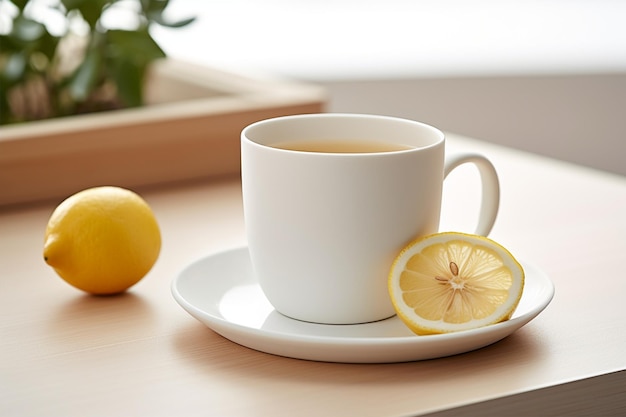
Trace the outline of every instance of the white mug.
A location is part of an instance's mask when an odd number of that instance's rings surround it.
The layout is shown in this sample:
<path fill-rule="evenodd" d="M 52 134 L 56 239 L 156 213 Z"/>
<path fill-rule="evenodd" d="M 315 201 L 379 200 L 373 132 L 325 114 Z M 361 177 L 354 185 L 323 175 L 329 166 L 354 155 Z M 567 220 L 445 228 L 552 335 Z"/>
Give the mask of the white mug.
<path fill-rule="evenodd" d="M 499 204 L 499 181 L 494 167 L 485 157 L 475 154 L 463 154 L 444 160 L 445 136 L 440 130 L 420 122 L 384 116 L 324 113 L 280 117 L 253 123 L 241 132 L 242 184 L 246 233 L 254 272 L 266 297 L 278 312 L 295 319 L 324 324 L 354 324 L 382 320 L 395 314 L 387 289 L 387 277 L 393 261 L 404 246 L 419 236 L 438 232 L 441 207 L 442 186 L 445 176 L 458 165 L 468 162 L 477 165 L 482 179 L 482 205 L 476 234 L 488 235 L 495 221 Z"/>

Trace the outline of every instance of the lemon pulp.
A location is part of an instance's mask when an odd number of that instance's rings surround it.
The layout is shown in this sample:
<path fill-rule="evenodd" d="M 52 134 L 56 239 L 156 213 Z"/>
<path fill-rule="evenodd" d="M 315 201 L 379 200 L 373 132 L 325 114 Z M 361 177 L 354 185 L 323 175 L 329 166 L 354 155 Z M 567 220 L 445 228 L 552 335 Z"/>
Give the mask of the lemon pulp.
<path fill-rule="evenodd" d="M 502 246 L 487 237 L 453 232 L 446 232 L 423 237 L 409 244 L 395 260 L 389 275 L 388 285 L 390 297 L 398 315 L 412 331 L 418 334 L 443 333 L 477 328 L 509 319 L 520 301 L 524 283 L 524 271 L 518 261 Z"/>

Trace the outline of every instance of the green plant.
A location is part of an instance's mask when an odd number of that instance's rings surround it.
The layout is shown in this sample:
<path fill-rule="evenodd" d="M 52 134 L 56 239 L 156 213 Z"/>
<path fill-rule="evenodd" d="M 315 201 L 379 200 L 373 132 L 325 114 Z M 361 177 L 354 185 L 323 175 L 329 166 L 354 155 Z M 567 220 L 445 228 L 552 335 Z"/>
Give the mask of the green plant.
<path fill-rule="evenodd" d="M 165 57 L 165 53 L 150 35 L 150 27 L 155 24 L 173 28 L 182 27 L 192 22 L 194 17 L 170 22 L 163 14 L 170 0 L 0 0 L 0 124 L 19 122 L 74 114 L 142 105 L 144 81 L 150 64 L 157 59 Z"/>

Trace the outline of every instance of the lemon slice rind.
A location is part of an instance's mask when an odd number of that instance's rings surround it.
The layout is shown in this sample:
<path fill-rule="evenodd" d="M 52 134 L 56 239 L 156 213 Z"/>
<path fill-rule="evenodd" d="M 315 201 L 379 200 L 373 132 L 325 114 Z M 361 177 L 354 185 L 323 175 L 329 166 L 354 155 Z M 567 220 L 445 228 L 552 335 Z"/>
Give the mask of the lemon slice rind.
<path fill-rule="evenodd" d="M 525 279 L 523 267 L 506 248 L 486 237 L 455 232 L 442 232 L 420 238 L 406 246 L 396 258 L 391 268 L 388 280 L 389 293 L 396 312 L 402 321 L 416 334 L 433 334 L 455 332 L 483 327 L 509 319 L 515 310 L 521 298 Z M 455 302 L 459 305 L 465 303 L 471 308 L 472 300 L 488 300 L 490 291 L 500 294 L 498 300 L 506 296 L 499 304 L 497 300 L 488 303 L 489 314 L 481 317 L 459 322 L 447 320 L 443 317 Z M 471 257 L 471 262 L 467 259 L 449 260 L 448 268 L 452 270 L 446 274 L 436 274 L 431 271 L 443 269 L 443 259 L 431 260 L 418 259 L 416 263 L 429 266 L 428 271 L 411 271 L 410 263 L 426 249 L 440 254 L 446 246 L 454 245 L 454 241 L 465 250 L 464 256 Z M 463 295 L 463 283 L 456 286 L 460 291 L 456 297 L 451 297 L 451 285 L 457 285 L 449 280 L 458 268 L 460 276 L 468 270 L 474 271 L 478 268 L 479 274 L 471 274 L 468 285 L 472 285 L 473 280 L 476 284 L 472 290 Z M 409 290 L 401 288 L 401 273 L 409 274 L 406 280 L 425 284 Z M 491 263 L 494 268 L 499 268 L 497 273 L 488 267 L 483 268 L 479 262 Z M 489 275 L 501 275 L 506 278 L 504 284 Z M 422 312 L 431 310 L 436 319 L 426 317 Z M 500 284 L 502 288 L 492 289 Z M 448 258 L 447 254 L 438 258 Z M 421 311 L 416 306 L 422 305 Z"/>

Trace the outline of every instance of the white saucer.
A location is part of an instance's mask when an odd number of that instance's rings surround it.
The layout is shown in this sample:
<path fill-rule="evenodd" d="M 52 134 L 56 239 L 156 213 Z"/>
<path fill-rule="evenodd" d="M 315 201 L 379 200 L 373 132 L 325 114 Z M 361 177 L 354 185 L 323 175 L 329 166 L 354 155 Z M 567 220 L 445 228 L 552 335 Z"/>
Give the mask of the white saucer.
<path fill-rule="evenodd" d="M 511 320 L 478 329 L 448 334 L 420 336 L 414 334 L 396 317 L 372 323 L 353 325 L 328 325 L 308 323 L 288 318 L 275 311 L 263 294 L 252 271 L 248 250 L 244 247 L 214 254 L 199 260 L 186 267 L 172 283 L 172 292 L 175 299 L 188 313 L 222 336 L 238 344 L 267 353 L 294 358 L 329 362 L 374 363 L 404 362 L 442 357 L 474 350 L 501 340 L 532 320 L 549 304 L 554 294 L 554 286 L 548 277 L 533 265 L 522 262 L 526 275 L 525 289 L 519 305 Z"/>

